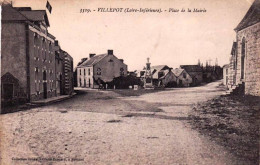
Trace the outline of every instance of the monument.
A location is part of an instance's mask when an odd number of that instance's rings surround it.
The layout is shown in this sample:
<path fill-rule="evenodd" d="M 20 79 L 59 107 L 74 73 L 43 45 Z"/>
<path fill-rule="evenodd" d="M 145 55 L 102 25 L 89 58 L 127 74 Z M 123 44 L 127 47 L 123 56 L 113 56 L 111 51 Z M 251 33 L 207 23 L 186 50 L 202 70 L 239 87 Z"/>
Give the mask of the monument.
<path fill-rule="evenodd" d="M 150 68 L 151 64 L 149 61 L 149 58 L 147 58 L 146 68 L 145 73 L 144 84 L 144 88 L 147 89 L 153 89 L 154 87 L 152 81 L 152 77 L 151 66 Z"/>

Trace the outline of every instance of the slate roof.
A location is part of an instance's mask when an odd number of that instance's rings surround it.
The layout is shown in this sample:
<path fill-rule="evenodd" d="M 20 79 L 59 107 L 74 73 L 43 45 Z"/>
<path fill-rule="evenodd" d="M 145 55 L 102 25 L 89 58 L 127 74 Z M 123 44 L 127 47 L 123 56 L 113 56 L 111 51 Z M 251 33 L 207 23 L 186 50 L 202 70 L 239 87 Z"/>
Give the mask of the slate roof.
<path fill-rule="evenodd" d="M 255 0 L 249 9 L 244 17 L 235 29 L 236 31 L 240 31 L 241 30 L 257 23 L 260 22 L 260 0 Z"/>
<path fill-rule="evenodd" d="M 168 68 L 167 70 L 162 71 L 164 72 L 164 76 L 163 76 L 158 79 L 164 79 L 167 75 L 169 72 Z M 177 76 L 175 75 L 174 75 L 175 77 Z M 173 74 L 172 70 L 171 71 Z"/>
<path fill-rule="evenodd" d="M 151 71 L 153 74 L 153 79 L 158 79 L 158 73 L 162 70 L 168 69 L 170 68 L 166 65 L 158 65 L 156 66 L 151 66 Z"/>
<path fill-rule="evenodd" d="M 45 10 L 31 10 L 31 8 L 29 7 L 18 7 L 20 8 L 13 7 L 9 4 L 3 6 L 2 15 L 2 20 L 7 21 L 28 21 L 32 22 L 39 21 L 45 21 L 47 26 L 51 26 L 49 24 L 49 21 Z"/>
<path fill-rule="evenodd" d="M 109 54 L 103 54 L 99 55 L 96 55 L 93 57 L 87 60 L 77 67 L 89 67 L 94 65 L 103 59 L 103 58 L 107 56 Z"/>
<path fill-rule="evenodd" d="M 172 70 L 172 71 L 176 77 L 179 77 L 184 70 L 185 69 L 177 68 L 175 69 Z"/>
<path fill-rule="evenodd" d="M 47 25 L 47 26 L 51 26 L 49 25 L 49 21 L 45 10 L 32 10 L 30 11 L 20 11 L 22 14 L 32 21 L 45 21 Z"/>
<path fill-rule="evenodd" d="M 181 65 L 180 67 L 185 70 L 187 70 L 185 71 L 189 73 L 190 72 L 202 72 L 202 68 L 198 65 Z"/>
<path fill-rule="evenodd" d="M 2 20 L 5 21 L 28 21 L 29 19 L 22 14 L 10 5 L 6 5 L 2 6 Z"/>

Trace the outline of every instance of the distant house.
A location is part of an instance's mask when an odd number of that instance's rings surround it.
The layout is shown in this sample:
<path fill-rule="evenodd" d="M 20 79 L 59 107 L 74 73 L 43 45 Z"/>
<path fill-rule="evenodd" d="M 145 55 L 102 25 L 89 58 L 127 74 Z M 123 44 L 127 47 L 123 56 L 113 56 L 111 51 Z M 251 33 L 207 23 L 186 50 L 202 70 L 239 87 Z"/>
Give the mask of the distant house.
<path fill-rule="evenodd" d="M 173 69 L 172 71 L 176 78 L 176 85 L 179 87 L 188 87 L 192 85 L 192 78 L 186 71 L 186 70 L 179 68 L 175 68 L 177 69 Z"/>
<path fill-rule="evenodd" d="M 127 75 L 127 66 L 122 59 L 118 59 L 113 53 L 113 50 L 108 50 L 108 52 L 100 55 L 90 54 L 89 59 L 85 60 L 83 63 L 78 66 L 77 67 L 77 79 L 78 87 L 97 88 L 101 87 L 101 86 L 105 87 L 108 83 L 113 81 L 114 78 Z"/>
<path fill-rule="evenodd" d="M 172 68 L 171 68 L 166 65 L 158 65 L 156 66 L 151 66 L 151 70 L 152 74 L 153 85 L 157 87 L 159 86 L 168 87 L 172 87 L 176 86 L 176 78 L 172 71 Z M 145 68 L 142 70 L 135 71 L 138 78 L 142 81 L 144 80 L 145 72 Z"/>
<path fill-rule="evenodd" d="M 255 0 L 249 9 L 244 17 L 235 29 L 236 33 L 236 40 L 233 44 L 230 61 L 230 76 L 228 87 L 229 85 L 230 92 L 237 91 L 241 91 L 245 94 L 257 96 L 260 96 L 260 45 L 259 47 L 260 39 L 260 0 Z"/>
<path fill-rule="evenodd" d="M 201 66 L 199 65 L 181 65 L 180 68 L 184 69 L 192 78 L 192 84 L 190 85 L 195 86 L 201 84 L 203 80 L 203 70 Z"/>
<path fill-rule="evenodd" d="M 169 71 L 167 70 L 171 69 L 166 65 L 158 65 L 156 66 L 151 66 L 151 68 L 153 83 L 156 87 L 157 86 L 159 85 L 159 79 L 164 76 L 165 76 L 165 70 Z"/>
<path fill-rule="evenodd" d="M 162 71 L 164 72 L 163 76 L 159 78 L 158 86 L 169 87 L 175 87 L 176 85 L 176 77 L 172 71 L 172 68 L 169 68 L 169 69 Z"/>
<path fill-rule="evenodd" d="M 229 64 L 227 64 L 223 66 L 223 83 L 226 87 L 228 85 L 229 79 Z"/>

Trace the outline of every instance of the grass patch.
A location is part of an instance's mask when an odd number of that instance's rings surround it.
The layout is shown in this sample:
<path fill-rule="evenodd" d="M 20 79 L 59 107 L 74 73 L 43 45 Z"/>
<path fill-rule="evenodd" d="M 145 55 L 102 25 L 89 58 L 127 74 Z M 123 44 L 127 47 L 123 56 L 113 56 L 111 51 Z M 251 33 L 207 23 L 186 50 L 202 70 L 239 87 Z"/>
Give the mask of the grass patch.
<path fill-rule="evenodd" d="M 195 106 L 189 117 L 193 120 L 190 120 L 191 125 L 201 133 L 209 136 L 220 144 L 224 146 L 240 159 L 244 161 L 248 162 L 248 164 L 258 164 L 259 142 L 259 120 L 258 118 L 260 110 L 260 98 L 251 96 L 222 96 L 224 97 L 219 97 L 200 104 Z"/>

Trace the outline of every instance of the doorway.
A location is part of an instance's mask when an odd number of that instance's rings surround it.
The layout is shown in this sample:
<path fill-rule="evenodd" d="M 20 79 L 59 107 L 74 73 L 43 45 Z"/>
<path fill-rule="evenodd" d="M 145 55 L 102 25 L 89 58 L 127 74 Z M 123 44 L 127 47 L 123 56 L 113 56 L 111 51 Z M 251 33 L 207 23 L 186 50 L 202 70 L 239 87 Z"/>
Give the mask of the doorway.
<path fill-rule="evenodd" d="M 14 90 L 13 84 L 3 84 L 3 95 L 5 100 L 11 100 L 13 98 L 13 94 Z"/>
<path fill-rule="evenodd" d="M 62 79 L 62 75 L 59 76 L 60 84 L 60 95 L 63 95 L 63 88 Z"/>
<path fill-rule="evenodd" d="M 179 80 L 179 86 L 182 87 L 183 85 L 182 80 Z"/>
<path fill-rule="evenodd" d="M 44 99 L 48 98 L 47 97 L 47 75 L 45 74 L 47 74 L 45 70 L 43 73 L 43 87 L 44 95 Z"/>

